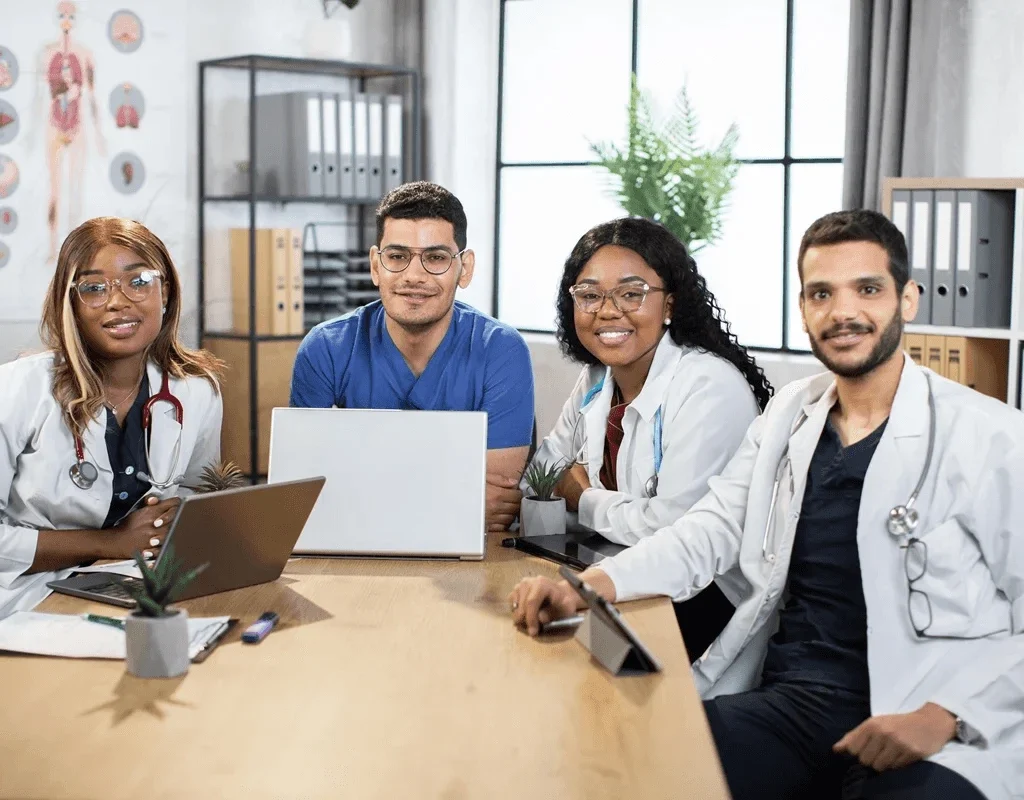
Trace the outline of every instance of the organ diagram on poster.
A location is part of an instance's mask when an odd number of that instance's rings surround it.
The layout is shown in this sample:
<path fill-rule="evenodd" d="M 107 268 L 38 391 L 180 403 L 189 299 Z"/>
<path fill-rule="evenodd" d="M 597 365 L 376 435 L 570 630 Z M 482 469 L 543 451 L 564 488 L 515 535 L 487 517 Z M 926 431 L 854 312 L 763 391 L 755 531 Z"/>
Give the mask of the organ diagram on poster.
<path fill-rule="evenodd" d="M 18 79 L 19 75 L 19 69 L 17 60 L 14 54 L 6 47 L 0 46 L 0 92 L 6 91 L 14 86 Z"/>
<path fill-rule="evenodd" d="M 87 146 L 84 125 L 84 106 L 87 102 L 95 134 L 96 147 L 102 157 L 105 153 L 105 143 L 101 130 L 95 91 L 96 69 L 92 52 L 73 36 L 77 10 L 75 3 L 65 0 L 57 4 L 58 39 L 43 48 L 41 74 L 47 85 L 49 101 L 46 117 L 46 148 L 50 185 L 48 212 L 48 223 L 50 238 L 49 261 L 56 261 L 59 223 L 58 212 L 62 207 L 62 195 L 67 193 L 67 226 L 72 227 L 82 221 L 82 200 L 85 187 L 83 178 L 87 155 Z"/>
<path fill-rule="evenodd" d="M 118 128 L 125 128 L 138 129 L 145 112 L 145 102 L 141 91 L 131 83 L 125 83 L 118 86 L 111 92 L 110 101 L 110 111 Z"/>

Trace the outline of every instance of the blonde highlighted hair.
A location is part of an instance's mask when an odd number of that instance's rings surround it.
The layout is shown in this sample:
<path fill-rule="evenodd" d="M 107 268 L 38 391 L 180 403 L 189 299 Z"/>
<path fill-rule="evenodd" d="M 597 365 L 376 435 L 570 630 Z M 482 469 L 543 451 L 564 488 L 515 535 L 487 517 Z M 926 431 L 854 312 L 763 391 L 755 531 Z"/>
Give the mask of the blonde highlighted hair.
<path fill-rule="evenodd" d="M 186 349 L 178 340 L 181 306 L 181 287 L 178 274 L 163 242 L 141 223 L 117 217 L 99 217 L 87 221 L 71 232 L 63 243 L 45 301 L 40 329 L 42 341 L 54 354 L 52 393 L 73 433 L 80 436 L 103 405 L 104 397 L 100 362 L 88 349 L 81 336 L 73 304 L 73 287 L 78 271 L 90 267 L 100 250 L 111 244 L 129 249 L 162 276 L 162 295 L 166 309 L 159 334 L 146 352 L 146 360 L 155 362 L 163 371 L 176 378 L 195 376 L 205 378 L 219 392 L 219 379 L 223 372 L 224 364 L 207 351 Z"/>

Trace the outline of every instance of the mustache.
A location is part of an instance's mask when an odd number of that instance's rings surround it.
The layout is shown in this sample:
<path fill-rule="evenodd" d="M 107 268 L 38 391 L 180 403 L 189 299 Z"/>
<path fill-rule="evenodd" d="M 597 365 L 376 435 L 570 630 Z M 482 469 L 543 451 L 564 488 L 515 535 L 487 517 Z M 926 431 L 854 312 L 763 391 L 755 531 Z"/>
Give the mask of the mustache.
<path fill-rule="evenodd" d="M 840 335 L 870 333 L 874 330 L 873 326 L 857 323 L 850 323 L 845 325 L 835 326 L 822 334 L 822 339 L 829 339 Z"/>

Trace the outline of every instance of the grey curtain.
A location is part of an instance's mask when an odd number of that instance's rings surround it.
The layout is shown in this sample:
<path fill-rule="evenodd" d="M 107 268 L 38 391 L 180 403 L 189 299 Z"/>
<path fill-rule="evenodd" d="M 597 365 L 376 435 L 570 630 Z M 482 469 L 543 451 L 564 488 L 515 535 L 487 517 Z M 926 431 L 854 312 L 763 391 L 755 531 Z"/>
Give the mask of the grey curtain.
<path fill-rule="evenodd" d="M 879 209 L 882 178 L 893 176 L 958 176 L 962 171 L 964 116 L 964 66 L 967 58 L 969 0 L 851 0 L 846 135 L 844 162 L 843 207 Z"/>

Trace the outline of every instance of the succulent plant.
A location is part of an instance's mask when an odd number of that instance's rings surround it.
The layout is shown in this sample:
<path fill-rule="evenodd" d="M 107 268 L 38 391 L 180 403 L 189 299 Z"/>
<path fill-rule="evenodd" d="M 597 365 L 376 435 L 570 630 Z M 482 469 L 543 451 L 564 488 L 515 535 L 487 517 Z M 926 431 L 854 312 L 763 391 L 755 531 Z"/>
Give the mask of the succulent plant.
<path fill-rule="evenodd" d="M 128 581 L 124 585 L 137 603 L 137 613 L 143 616 L 156 617 L 171 616 L 167 606 L 209 565 L 204 564 L 185 572 L 181 563 L 174 555 L 173 544 L 168 541 L 156 564 L 151 567 L 140 552 L 136 552 L 134 557 L 142 576 L 141 581 Z"/>
<path fill-rule="evenodd" d="M 572 466 L 571 462 L 557 462 L 551 465 L 538 461 L 534 461 L 527 468 L 524 474 L 524 479 L 533 494 L 533 499 L 542 500 L 552 500 L 554 491 L 561 479 Z"/>
<path fill-rule="evenodd" d="M 209 493 L 244 486 L 247 482 L 245 475 L 238 465 L 230 461 L 209 465 L 204 468 L 200 476 L 200 482 L 192 488 L 198 493 Z"/>

